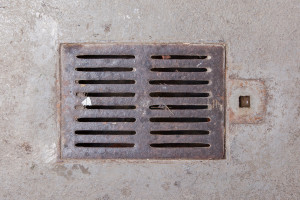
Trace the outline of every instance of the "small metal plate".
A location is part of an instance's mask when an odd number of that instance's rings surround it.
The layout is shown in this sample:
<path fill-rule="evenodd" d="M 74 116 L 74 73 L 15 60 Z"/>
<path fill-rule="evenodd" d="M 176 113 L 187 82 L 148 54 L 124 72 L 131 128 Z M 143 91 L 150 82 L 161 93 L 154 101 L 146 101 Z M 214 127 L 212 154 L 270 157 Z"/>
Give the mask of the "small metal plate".
<path fill-rule="evenodd" d="M 249 80 L 229 79 L 227 83 L 228 93 L 228 110 L 229 120 L 231 124 L 254 124 L 261 123 L 264 121 L 266 113 L 266 107 L 267 91 L 263 80 Z M 243 106 L 241 107 L 240 97 L 249 97 L 248 102 L 248 107 Z"/>
<path fill-rule="evenodd" d="M 224 130 L 225 93 L 224 70 L 225 50 L 224 45 L 210 44 L 76 44 L 61 44 L 61 78 L 60 82 L 61 98 L 61 158 L 134 159 L 224 159 Z"/>

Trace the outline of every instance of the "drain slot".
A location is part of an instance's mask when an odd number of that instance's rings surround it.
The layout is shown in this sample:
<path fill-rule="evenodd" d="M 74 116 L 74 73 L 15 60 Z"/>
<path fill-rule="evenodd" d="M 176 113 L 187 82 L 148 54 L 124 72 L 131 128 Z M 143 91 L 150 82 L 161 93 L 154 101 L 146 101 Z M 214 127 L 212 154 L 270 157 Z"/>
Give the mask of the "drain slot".
<path fill-rule="evenodd" d="M 80 122 L 134 122 L 137 120 L 134 118 L 77 118 L 77 121 Z"/>
<path fill-rule="evenodd" d="M 170 122 L 187 123 L 204 122 L 209 122 L 210 120 L 210 118 L 161 118 L 157 117 L 159 118 L 150 118 L 150 122 Z"/>
<path fill-rule="evenodd" d="M 148 107 L 150 108 L 148 109 L 157 110 L 164 110 L 168 109 L 173 110 L 181 110 L 194 109 L 192 110 L 197 109 L 208 109 L 208 105 L 152 105 Z"/>
<path fill-rule="evenodd" d="M 135 84 L 135 81 L 133 80 L 76 80 L 75 82 L 79 84 Z"/>
<path fill-rule="evenodd" d="M 133 55 L 77 55 L 76 57 L 80 59 L 133 59 L 136 57 Z"/>
<path fill-rule="evenodd" d="M 200 80 L 202 81 L 190 80 L 150 80 L 149 83 L 155 85 L 202 85 L 209 84 L 209 81 L 204 81 Z"/>
<path fill-rule="evenodd" d="M 75 106 L 75 109 L 136 109 L 136 106 L 130 105 L 93 105 L 89 106 Z"/>
<path fill-rule="evenodd" d="M 76 93 L 76 96 L 83 97 L 134 97 L 135 95 L 135 93 Z"/>
<path fill-rule="evenodd" d="M 209 131 L 205 130 L 169 130 L 165 131 L 161 130 L 156 130 L 158 131 L 150 131 L 150 134 L 157 135 L 208 135 L 209 133 Z"/>
<path fill-rule="evenodd" d="M 209 58 L 207 56 L 191 55 L 154 55 L 150 57 L 153 59 L 205 59 Z"/>
<path fill-rule="evenodd" d="M 75 146 L 78 147 L 87 147 L 104 148 L 127 148 L 134 147 L 134 144 L 130 143 L 76 143 Z"/>
<path fill-rule="evenodd" d="M 77 130 L 76 129 L 75 134 L 80 135 L 135 135 L 136 133 L 136 131 L 116 131 L 100 130 Z"/>
<path fill-rule="evenodd" d="M 207 72 L 207 68 L 152 68 L 151 71 L 156 72 Z"/>
<path fill-rule="evenodd" d="M 93 72 L 126 72 L 133 71 L 133 68 L 117 67 L 100 67 L 98 68 L 75 68 L 76 71 Z"/>
<path fill-rule="evenodd" d="M 185 93 L 171 92 L 173 93 L 169 92 L 152 92 L 151 94 L 150 92 L 150 97 L 208 97 L 209 95 L 209 93 Z"/>
<path fill-rule="evenodd" d="M 209 144 L 201 143 L 154 143 L 149 145 L 152 147 L 157 148 L 186 148 L 203 147 L 210 147 L 210 145 Z"/>

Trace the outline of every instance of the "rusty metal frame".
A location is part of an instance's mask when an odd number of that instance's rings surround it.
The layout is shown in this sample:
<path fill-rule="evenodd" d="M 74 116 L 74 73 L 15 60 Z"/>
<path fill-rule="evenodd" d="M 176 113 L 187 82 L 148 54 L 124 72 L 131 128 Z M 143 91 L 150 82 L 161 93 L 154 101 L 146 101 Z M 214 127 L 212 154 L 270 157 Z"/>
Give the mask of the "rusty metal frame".
<path fill-rule="evenodd" d="M 61 44 L 61 75 L 60 79 L 61 99 L 60 113 L 61 137 L 61 158 L 65 159 L 72 158 L 129 159 L 223 159 L 225 152 L 224 145 L 225 127 L 225 45 L 213 44 Z M 131 110 L 89 109 L 80 105 L 87 97 L 87 93 L 126 93 L 135 93 L 134 97 L 89 97 L 94 105 L 133 105 L 137 107 Z M 181 85 L 149 84 L 149 80 L 208 80 L 210 84 L 196 85 Z M 135 69 L 130 72 L 84 72 L 74 70 L 79 67 L 86 68 L 103 67 L 107 68 L 116 67 L 130 67 Z M 210 134 L 170 135 L 149 134 L 158 130 L 207 130 Z M 136 131 L 135 135 L 130 134 L 124 135 L 113 134 L 95 135 L 86 135 L 74 134 L 77 130 Z M 173 92 L 185 94 L 209 94 L 209 97 L 180 97 L 176 98 L 164 97 L 151 97 L 150 94 L 157 92 Z M 75 80 L 135 80 L 135 84 L 78 84 Z M 168 73 L 151 71 L 151 68 L 206 68 L 207 72 L 180 72 Z M 101 118 L 133 118 L 135 122 L 100 121 L 96 122 L 79 122 L 77 118 Z M 196 110 L 171 110 L 163 106 L 172 105 L 208 105 L 208 109 Z M 192 122 L 183 122 L 171 123 L 167 121 L 173 118 L 179 118 L 183 120 L 192 118 L 196 120 Z M 170 55 L 192 55 L 191 59 L 186 59 L 176 56 L 172 60 Z M 167 122 L 151 122 L 150 118 L 164 118 Z M 167 109 L 148 109 L 152 105 L 158 105 Z M 74 146 L 79 143 L 92 144 L 92 147 Z M 160 59 L 151 59 L 152 55 L 162 55 Z M 173 147 L 161 148 L 161 144 L 169 144 Z M 108 55 L 120 55 L 124 56 L 117 59 Z M 195 59 L 196 55 L 200 55 L 199 59 Z M 93 145 L 98 143 L 101 147 Z M 88 57 L 84 55 L 95 55 Z M 189 142 L 190 146 L 186 146 Z"/>

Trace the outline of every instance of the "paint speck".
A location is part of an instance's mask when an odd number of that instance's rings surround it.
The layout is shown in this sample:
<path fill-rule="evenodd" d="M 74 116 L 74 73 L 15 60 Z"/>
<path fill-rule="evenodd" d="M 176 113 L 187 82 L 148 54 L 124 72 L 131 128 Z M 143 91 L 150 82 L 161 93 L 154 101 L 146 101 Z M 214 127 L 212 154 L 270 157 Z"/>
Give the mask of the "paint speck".
<path fill-rule="evenodd" d="M 134 11 L 134 12 L 138 19 L 140 19 L 141 18 L 139 13 L 139 9 L 135 8 Z"/>
<path fill-rule="evenodd" d="M 87 106 L 88 106 L 92 105 L 90 97 L 87 97 L 86 99 L 82 101 L 82 105 Z"/>

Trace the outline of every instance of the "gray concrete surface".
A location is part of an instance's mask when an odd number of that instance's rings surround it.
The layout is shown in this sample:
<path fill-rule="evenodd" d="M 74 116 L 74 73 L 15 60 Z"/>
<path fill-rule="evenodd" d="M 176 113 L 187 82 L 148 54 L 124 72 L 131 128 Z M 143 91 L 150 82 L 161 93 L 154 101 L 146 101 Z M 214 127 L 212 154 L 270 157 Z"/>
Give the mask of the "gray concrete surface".
<path fill-rule="evenodd" d="M 300 18 L 300 0 L 224 1 L 175 1 L 171 0 L 151 1 L 108 1 L 93 0 L 85 1 L 49 0 L 45 1 L 13 0 L 0 0 L 0 103 L 1 107 L 0 134 L 0 199 L 52 199 L 91 199 L 95 200 L 126 199 L 300 199 L 300 106 L 300 65 L 299 58 L 300 36 L 299 32 Z M 59 130 L 57 120 L 57 72 L 59 61 L 59 44 L 69 42 L 112 42 L 189 42 L 193 43 L 212 42 L 225 42 L 227 46 L 227 74 L 228 78 L 259 79 L 264 80 L 267 88 L 267 107 L 265 120 L 260 124 L 231 124 L 227 120 L 226 147 L 226 159 L 213 161 L 116 161 L 86 160 L 58 161 Z"/>

